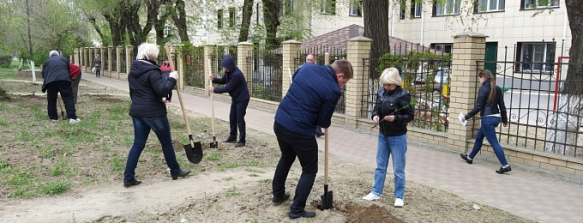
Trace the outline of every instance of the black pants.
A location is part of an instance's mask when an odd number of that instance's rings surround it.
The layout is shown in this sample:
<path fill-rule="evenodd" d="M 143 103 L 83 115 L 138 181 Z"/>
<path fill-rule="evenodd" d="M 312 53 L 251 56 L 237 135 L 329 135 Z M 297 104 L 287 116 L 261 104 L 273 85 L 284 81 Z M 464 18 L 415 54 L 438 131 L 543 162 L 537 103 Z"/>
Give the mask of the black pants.
<path fill-rule="evenodd" d="M 230 112 L 229 120 L 230 124 L 230 128 L 229 139 L 236 139 L 237 133 L 237 126 L 239 129 L 240 134 L 239 138 L 239 142 L 246 143 L 246 125 L 244 117 L 246 114 L 246 110 L 249 103 L 249 99 L 238 102 L 232 102 Z"/>
<path fill-rule="evenodd" d="M 73 92 L 71 86 L 71 82 L 67 81 L 59 81 L 48 84 L 46 87 L 47 89 L 47 110 L 49 118 L 54 120 L 58 120 L 57 105 L 57 94 L 60 93 L 63 101 L 65 105 L 66 112 L 69 119 L 77 119 L 74 99 Z"/>
<path fill-rule="evenodd" d="M 313 186 L 318 169 L 318 146 L 314 136 L 303 136 L 290 132 L 277 123 L 274 123 L 274 130 L 282 154 L 277 166 L 272 183 L 273 192 L 274 196 L 279 197 L 283 196 L 285 192 L 285 182 L 291 167 L 293 164 L 297 155 L 302 168 L 302 173 L 297 185 L 293 202 L 290 208 L 290 213 L 299 214 L 305 210 L 306 202 Z"/>

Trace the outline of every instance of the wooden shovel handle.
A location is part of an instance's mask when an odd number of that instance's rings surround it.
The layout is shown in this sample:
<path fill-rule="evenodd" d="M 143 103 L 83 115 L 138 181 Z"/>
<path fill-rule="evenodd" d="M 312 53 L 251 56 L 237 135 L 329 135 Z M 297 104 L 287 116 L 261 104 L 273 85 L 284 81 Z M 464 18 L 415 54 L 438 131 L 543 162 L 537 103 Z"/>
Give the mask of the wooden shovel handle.
<path fill-rule="evenodd" d="M 325 128 L 325 135 L 324 133 L 325 141 L 325 149 L 324 153 L 325 165 L 325 170 L 324 185 L 327 185 L 328 183 L 328 160 L 329 136 L 329 128 Z"/>
<path fill-rule="evenodd" d="M 212 121 L 211 119 L 212 125 L 212 131 L 213 137 L 216 136 L 215 133 L 215 123 L 214 106 L 214 97 L 213 99 L 214 92 L 210 92 L 211 100 L 211 109 Z M 211 65 L 210 67 L 206 69 L 209 69 L 209 73 L 211 73 L 212 70 Z M 211 63 L 211 60 L 209 58 L 208 62 L 209 66 Z M 209 81 L 209 86 L 212 86 L 212 81 Z"/>
<path fill-rule="evenodd" d="M 180 86 L 180 82 L 177 80 L 176 79 L 177 92 L 181 109 L 183 117 L 184 120 L 187 128 L 188 134 L 190 136 L 192 135 L 191 130 L 189 125 L 189 121 L 186 115 L 185 111 L 181 94 Z M 165 49 L 167 56 L 171 69 L 171 71 L 175 71 L 173 62 L 171 52 L 168 46 L 165 46 Z M 193 140 L 189 140 L 190 142 L 191 147 L 194 148 L 194 144 Z"/>

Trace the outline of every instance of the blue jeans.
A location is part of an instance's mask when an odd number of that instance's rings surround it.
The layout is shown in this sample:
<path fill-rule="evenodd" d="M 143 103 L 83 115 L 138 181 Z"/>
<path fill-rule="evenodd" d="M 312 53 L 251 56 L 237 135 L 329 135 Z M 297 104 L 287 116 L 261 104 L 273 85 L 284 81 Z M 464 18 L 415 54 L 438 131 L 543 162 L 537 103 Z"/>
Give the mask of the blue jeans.
<path fill-rule="evenodd" d="M 481 117 L 481 126 L 477 133 L 474 146 L 469 156 L 472 160 L 480 150 L 482 146 L 484 137 L 488 140 L 494 151 L 496 156 L 502 165 L 503 166 L 509 165 L 505 157 L 503 149 L 499 143 L 496 136 L 496 128 L 499 124 L 501 119 L 500 117 L 491 116 Z"/>
<path fill-rule="evenodd" d="M 137 166 L 139 158 L 145 146 L 151 129 L 156 134 L 162 146 L 162 150 L 168 167 L 170 168 L 172 176 L 178 175 L 181 171 L 181 170 L 177 161 L 174 149 L 172 142 L 170 128 L 167 116 L 160 116 L 158 117 L 145 118 L 137 117 L 132 117 L 134 128 L 134 142 L 132 147 L 129 152 L 124 173 L 124 182 L 128 182 L 135 179 L 135 169 Z"/>
<path fill-rule="evenodd" d="M 394 173 L 395 193 L 395 198 L 404 198 L 405 183 L 405 169 L 407 145 L 407 138 L 406 134 L 398 136 L 386 136 L 382 133 L 379 133 L 378 137 L 377 158 L 376 156 L 377 167 L 375 170 L 374 182 L 372 190 L 372 193 L 379 196 L 383 193 L 384 186 L 389 158 L 392 153 L 392 161 Z"/>

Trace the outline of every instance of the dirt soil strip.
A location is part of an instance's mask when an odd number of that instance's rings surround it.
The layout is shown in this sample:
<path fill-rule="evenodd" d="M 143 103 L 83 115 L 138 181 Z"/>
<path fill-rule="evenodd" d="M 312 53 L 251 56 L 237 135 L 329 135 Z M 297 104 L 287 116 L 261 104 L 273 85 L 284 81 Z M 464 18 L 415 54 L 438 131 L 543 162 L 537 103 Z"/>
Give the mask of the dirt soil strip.
<path fill-rule="evenodd" d="M 223 172 L 215 172 L 207 174 L 203 174 L 173 181 L 171 180 L 148 185 L 143 184 L 138 187 L 125 188 L 120 185 L 100 188 L 82 189 L 61 197 L 54 197 L 20 201 L 4 200 L 0 201 L 4 205 L 0 207 L 1 222 L 34 222 L 38 223 L 71 222 L 82 222 L 91 221 L 106 216 L 121 216 L 133 213 L 156 214 L 167 211 L 174 207 L 190 203 L 194 200 L 205 198 L 224 191 L 235 186 L 238 188 L 257 187 L 257 179 L 269 178 L 273 177 L 273 172 L 255 173 L 260 176 L 251 177 L 246 170 L 235 170 Z M 220 180 L 231 176 L 232 180 L 226 181 Z"/>

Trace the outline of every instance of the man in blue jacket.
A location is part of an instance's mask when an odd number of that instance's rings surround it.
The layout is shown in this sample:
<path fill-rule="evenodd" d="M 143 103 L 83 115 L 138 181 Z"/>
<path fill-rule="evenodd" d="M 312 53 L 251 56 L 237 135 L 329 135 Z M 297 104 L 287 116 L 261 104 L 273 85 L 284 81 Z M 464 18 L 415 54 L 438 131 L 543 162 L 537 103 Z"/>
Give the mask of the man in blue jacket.
<path fill-rule="evenodd" d="M 272 204 L 277 205 L 288 199 L 290 195 L 285 189 L 285 182 L 291 167 L 297 156 L 302 167 L 302 173 L 297 185 L 293 202 L 290 207 L 289 217 L 293 219 L 303 217 L 310 218 L 315 216 L 315 212 L 305 211 L 306 202 L 314 183 L 318 168 L 318 145 L 314 136 L 316 132 L 316 125 L 327 129 L 331 124 L 331 119 L 337 103 L 341 95 L 341 86 L 352 79 L 353 71 L 351 64 L 346 60 L 337 60 L 331 65 L 321 66 L 307 63 L 294 74 L 292 83 L 286 95 L 280 103 L 275 116 L 274 131 L 278 141 L 282 155 L 276 168 L 272 184 L 273 192 Z"/>
<path fill-rule="evenodd" d="M 236 147 L 244 147 L 246 142 L 246 124 L 244 118 L 250 100 L 250 96 L 245 78 L 243 74 L 236 65 L 232 57 L 227 55 L 222 60 L 221 64 L 224 68 L 224 76 L 221 78 L 215 78 L 211 75 L 209 75 L 209 79 L 212 83 L 225 84 L 225 86 L 216 88 L 211 85 L 209 88 L 210 91 L 216 93 L 221 93 L 228 92 L 232 99 L 229 119 L 230 127 L 229 137 L 223 142 L 235 142 L 237 138 L 237 126 L 240 133 L 239 140 L 236 144 Z"/>
<path fill-rule="evenodd" d="M 65 105 L 65 109 L 70 123 L 76 123 L 80 121 L 76 114 L 75 101 L 69 76 L 69 61 L 63 57 L 60 57 L 58 51 L 52 50 L 49 54 L 49 58 L 44 61 L 42 69 L 43 84 L 41 89 L 43 93 L 47 91 L 47 110 L 49 118 L 54 122 L 58 122 L 57 104 L 58 94 L 59 92 Z"/>

